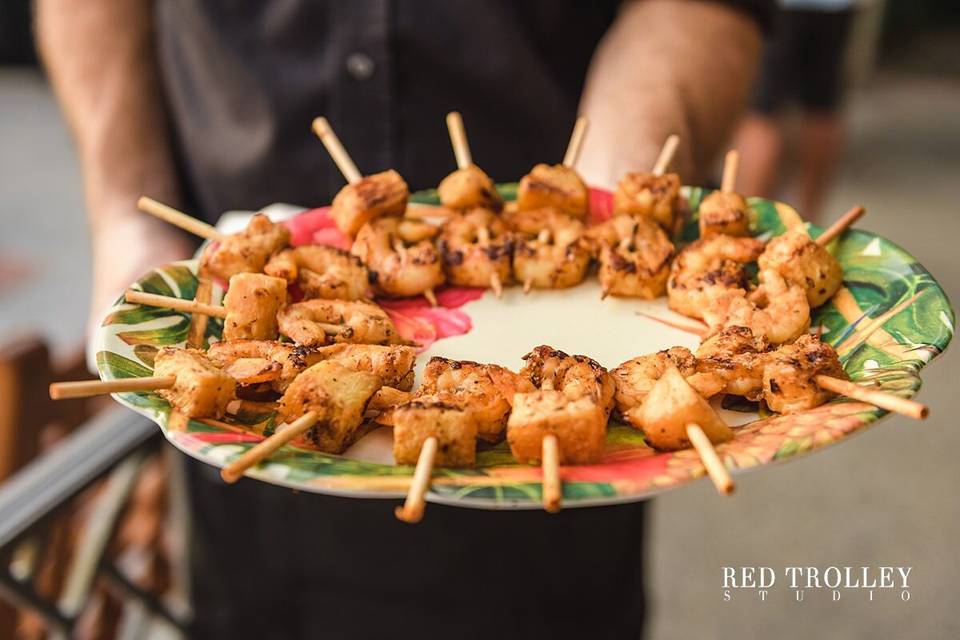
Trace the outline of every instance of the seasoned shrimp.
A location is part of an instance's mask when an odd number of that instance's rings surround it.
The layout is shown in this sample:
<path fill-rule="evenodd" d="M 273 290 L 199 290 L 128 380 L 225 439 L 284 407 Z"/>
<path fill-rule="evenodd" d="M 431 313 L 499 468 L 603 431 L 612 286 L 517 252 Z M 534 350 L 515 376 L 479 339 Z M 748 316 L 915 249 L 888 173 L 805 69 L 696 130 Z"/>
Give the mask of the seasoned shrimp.
<path fill-rule="evenodd" d="M 680 183 L 679 175 L 672 173 L 657 175 L 649 173 L 638 172 L 626 174 L 620 181 L 613 200 L 613 211 L 615 215 L 623 214 L 648 218 L 658 224 L 669 232 L 674 229 L 679 199 Z"/>
<path fill-rule="evenodd" d="M 572 399 L 589 396 L 608 415 L 612 408 L 615 389 L 615 384 L 608 371 L 596 361 L 584 355 L 569 355 L 564 352 L 542 344 L 523 357 L 525 364 L 518 375 L 529 380 L 535 388 L 559 390 Z"/>
<path fill-rule="evenodd" d="M 701 203 L 699 207 L 699 229 L 701 239 L 716 235 L 745 236 L 749 235 L 750 210 L 744 198 L 739 194 L 732 192 L 726 192 L 717 190 L 710 193 Z"/>
<path fill-rule="evenodd" d="M 246 228 L 240 232 L 227 237 L 215 247 L 205 251 L 201 259 L 201 268 L 224 280 L 228 280 L 237 273 L 256 273 L 261 272 L 270 255 L 288 245 L 290 240 L 290 232 L 283 224 L 271 222 L 264 214 L 256 214 L 250 220 Z"/>
<path fill-rule="evenodd" d="M 531 287 L 544 288 L 565 288 L 577 285 L 584 280 L 591 260 L 590 242 L 585 236 L 585 228 L 582 222 L 559 213 L 552 209 L 535 210 L 504 213 L 504 221 L 516 234 L 513 259 L 515 280 L 523 283 L 526 291 Z"/>
<path fill-rule="evenodd" d="M 317 348 L 311 357 L 320 360 L 330 360 L 335 361 L 354 371 L 364 371 L 377 375 L 383 385 L 408 392 L 412 387 L 414 379 L 413 369 L 416 359 L 416 351 L 412 347 L 399 345 L 353 344 L 341 343 L 324 347 Z"/>
<path fill-rule="evenodd" d="M 498 382 L 505 376 L 517 376 L 507 369 L 494 365 L 479 364 L 474 362 L 449 360 L 441 357 L 433 357 L 425 368 L 418 395 L 436 396 L 458 406 L 472 415 L 477 426 L 478 437 L 489 442 L 497 442 L 502 440 L 512 405 Z"/>
<path fill-rule="evenodd" d="M 651 299 L 664 295 L 670 270 L 670 261 L 674 254 L 674 246 L 661 228 L 648 218 L 619 215 L 603 224 L 618 230 L 616 242 L 610 242 L 608 238 L 601 236 L 599 255 L 599 278 L 604 296 L 609 295 Z"/>
<path fill-rule="evenodd" d="M 367 297 L 369 286 L 369 276 L 366 268 L 360 259 L 341 249 L 322 245 L 306 245 L 298 247 L 285 249 L 273 255 L 265 266 L 263 271 L 268 275 L 284 279 L 289 283 L 297 283 L 305 299 L 317 298 L 355 300 Z"/>
<path fill-rule="evenodd" d="M 779 273 L 773 270 L 759 272 L 759 286 L 748 295 L 744 289 L 727 289 L 712 297 L 703 310 L 703 319 L 711 330 L 715 331 L 732 326 L 748 326 L 757 335 L 765 337 L 772 345 L 790 342 L 806 332 L 810 323 L 810 309 L 804 289 L 797 285 L 788 285 Z"/>
<path fill-rule="evenodd" d="M 832 398 L 835 394 L 819 387 L 815 381 L 816 375 L 825 375 L 846 380 L 847 376 L 834 349 L 815 336 L 807 334 L 800 337 L 794 343 L 782 346 L 769 356 L 763 375 L 763 385 L 764 399 L 771 410 L 780 413 L 793 413 L 807 410 L 820 405 Z"/>
<path fill-rule="evenodd" d="M 284 308 L 278 315 L 280 333 L 300 344 L 308 346 L 318 346 L 334 342 L 370 344 L 397 344 L 400 339 L 395 327 L 386 312 L 379 306 L 369 302 L 315 299 L 292 304 Z"/>
<path fill-rule="evenodd" d="M 520 181 L 517 194 L 517 207 L 522 211 L 553 208 L 569 216 L 583 220 L 587 218 L 589 211 L 589 193 L 586 185 L 575 169 L 562 165 L 554 165 L 538 164 Z"/>
<path fill-rule="evenodd" d="M 634 358 L 623 363 L 609 372 L 616 385 L 615 400 L 617 409 L 628 421 L 640 415 L 637 411 L 652 388 L 669 367 L 675 367 L 702 396 L 709 397 L 721 391 L 723 387 L 723 381 L 710 373 L 702 373 L 698 371 L 698 361 L 689 350 L 683 347 L 673 347 L 666 350 Z"/>
<path fill-rule="evenodd" d="M 437 233 L 432 225 L 410 221 L 401 221 L 395 218 L 382 218 L 364 226 L 358 233 L 351 252 L 366 264 L 375 293 L 382 295 L 402 297 L 423 294 L 442 284 L 444 277 L 440 254 L 428 238 Z"/>
<path fill-rule="evenodd" d="M 237 339 L 220 341 L 210 345 L 207 354 L 208 358 L 217 366 L 236 379 L 238 384 L 246 385 L 270 382 L 273 389 L 282 393 L 301 372 L 322 359 L 316 350 L 310 347 L 271 340 L 253 340 Z"/>
<path fill-rule="evenodd" d="M 513 250 L 513 239 L 504 222 L 489 209 L 473 209 L 465 213 L 452 216 L 446 221 L 439 236 L 438 247 L 442 257 L 447 280 L 454 285 L 476 287 L 492 287 L 496 290 L 500 285 L 509 284 L 512 276 L 511 257 Z"/>
<path fill-rule="evenodd" d="M 698 372 L 721 381 L 725 393 L 742 396 L 754 401 L 759 400 L 762 394 L 763 382 L 763 372 L 769 355 L 770 345 L 764 336 L 755 336 L 750 328 L 742 326 L 730 326 L 703 341 L 698 350 L 696 368 Z"/>
<path fill-rule="evenodd" d="M 796 284 L 804 288 L 810 307 L 817 307 L 823 304 L 833 296 L 842 284 L 843 278 L 842 268 L 837 260 L 824 248 L 814 241 L 801 229 L 795 229 L 772 239 L 758 260 L 759 267 L 763 270 L 772 269 L 778 271 L 788 283 Z"/>
<path fill-rule="evenodd" d="M 367 176 L 355 183 L 346 185 L 334 198 L 331 208 L 331 217 L 340 231 L 353 239 L 363 226 L 381 217 L 397 217 L 405 214 L 410 189 L 398 172 L 389 170 L 384 172 Z"/>
<path fill-rule="evenodd" d="M 711 299 L 726 289 L 736 289 L 745 290 L 748 285 L 748 275 L 743 265 L 757 259 L 764 249 L 763 242 L 754 238 L 741 238 L 722 235 L 716 235 L 694 241 L 681 250 L 673 262 L 667 285 L 668 303 L 671 309 L 693 318 L 702 318 L 703 309 L 710 303 Z"/>
<path fill-rule="evenodd" d="M 444 178 L 438 186 L 438 194 L 442 206 L 459 211 L 479 207 L 498 212 L 503 208 L 503 200 L 497 191 L 491 178 L 482 170 L 473 163 L 464 168 L 456 170 Z"/>

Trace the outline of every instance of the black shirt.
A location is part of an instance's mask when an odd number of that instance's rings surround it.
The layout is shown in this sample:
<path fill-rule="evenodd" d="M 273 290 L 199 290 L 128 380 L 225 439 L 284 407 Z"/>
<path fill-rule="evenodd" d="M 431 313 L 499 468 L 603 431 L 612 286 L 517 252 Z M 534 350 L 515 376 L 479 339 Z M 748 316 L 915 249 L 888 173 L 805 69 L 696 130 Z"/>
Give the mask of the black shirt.
<path fill-rule="evenodd" d="M 230 208 L 253 209 L 275 201 L 312 205 L 327 203 L 344 182 L 309 128 L 314 116 L 326 115 L 363 173 L 397 168 L 415 190 L 433 186 L 456 166 L 443 120 L 447 111 L 462 111 L 475 160 L 498 181 L 516 180 L 538 161 L 559 161 L 572 126 L 582 85 L 595 47 L 615 18 L 618 2 L 538 0 L 515 1 L 387 0 L 236 2 L 225 0 L 162 0 L 155 5 L 160 65 L 185 192 L 194 198 L 194 209 L 211 221 Z M 638 637 L 643 619 L 642 560 L 643 509 L 639 504 L 547 514 L 540 512 L 489 512 L 430 505 L 423 523 L 410 527 L 395 520 L 391 503 L 300 494 L 248 479 L 226 487 L 213 468 L 187 461 L 192 513 L 192 585 L 197 618 L 196 637 L 467 638 Z M 770 2 L 738 2 L 765 16 Z"/>

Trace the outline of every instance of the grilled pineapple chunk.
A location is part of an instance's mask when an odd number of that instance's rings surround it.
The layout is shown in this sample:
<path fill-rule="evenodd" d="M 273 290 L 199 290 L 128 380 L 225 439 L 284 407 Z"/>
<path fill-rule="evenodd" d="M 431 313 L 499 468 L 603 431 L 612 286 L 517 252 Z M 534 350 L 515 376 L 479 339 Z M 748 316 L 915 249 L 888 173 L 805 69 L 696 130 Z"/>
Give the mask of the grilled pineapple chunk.
<path fill-rule="evenodd" d="M 305 370 L 291 382 L 279 403 L 278 417 L 288 423 L 311 411 L 317 412 L 319 419 L 313 428 L 308 431 L 305 437 L 320 450 L 328 453 L 339 454 L 353 443 L 369 400 L 381 386 L 380 379 L 372 373 L 348 369 L 338 362 L 329 360 L 320 362 Z"/>
<path fill-rule="evenodd" d="M 286 302 L 287 284 L 285 280 L 261 274 L 239 273 L 230 278 L 229 289 L 224 301 L 227 312 L 223 330 L 223 340 L 245 339 L 264 340 L 276 340 L 279 334 L 278 329 L 277 314 Z"/>
<path fill-rule="evenodd" d="M 236 381 L 218 368 L 200 350 L 165 347 L 157 353 L 154 365 L 154 375 L 158 377 L 173 377 L 177 380 L 172 388 L 160 390 L 157 393 L 171 404 L 181 413 L 190 418 L 221 418 L 225 412 L 227 404 L 234 399 Z"/>
<path fill-rule="evenodd" d="M 574 169 L 561 165 L 538 164 L 527 175 L 522 178 L 518 188 L 517 203 L 519 210 L 530 210 L 551 207 L 577 219 L 585 219 L 589 212 L 589 194 L 586 184 Z"/>
<path fill-rule="evenodd" d="M 602 454 L 606 435 L 607 414 L 598 402 L 590 396 L 582 396 L 572 400 L 560 390 L 539 390 L 528 393 L 519 393 L 514 396 L 512 412 L 508 420 L 507 437 L 513 456 L 521 463 L 539 462 L 541 458 L 542 442 L 545 435 L 554 434 L 558 438 L 561 464 L 586 464 L 598 462 Z"/>
<path fill-rule="evenodd" d="M 394 433 L 394 446 L 393 453 L 396 464 L 416 464 L 423 443 L 429 437 L 437 437 L 438 443 L 435 465 L 439 467 L 467 467 L 475 465 L 477 433 L 477 427 L 472 415 L 456 406 L 430 396 L 422 396 L 395 408 L 392 413 Z"/>

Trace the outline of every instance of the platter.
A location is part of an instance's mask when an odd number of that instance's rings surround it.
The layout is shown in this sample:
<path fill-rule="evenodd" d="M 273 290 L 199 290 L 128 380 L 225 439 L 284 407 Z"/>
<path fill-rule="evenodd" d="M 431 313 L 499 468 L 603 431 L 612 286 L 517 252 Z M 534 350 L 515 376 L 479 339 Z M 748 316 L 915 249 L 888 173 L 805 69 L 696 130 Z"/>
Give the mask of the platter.
<path fill-rule="evenodd" d="M 426 346 L 418 361 L 418 371 L 432 355 L 519 367 L 521 356 L 540 343 L 588 355 L 610 368 L 635 356 L 676 345 L 695 348 L 699 340 L 688 319 L 668 310 L 665 297 L 650 301 L 601 297 L 599 284 L 592 277 L 579 286 L 559 291 L 534 291 L 525 296 L 518 286 L 506 289 L 501 300 L 487 290 L 444 286 L 436 291 L 439 305 L 433 308 L 422 298 L 380 301 L 403 336 Z M 866 231 L 850 230 L 830 247 L 843 268 L 844 285 L 832 300 L 814 311 L 811 327 L 836 349 L 846 372 L 854 382 L 874 382 L 880 389 L 910 398 L 921 386 L 920 369 L 944 350 L 954 334 L 955 316 L 945 293 L 923 266 L 898 245 Z M 759 468 L 833 444 L 878 421 L 886 412 L 862 402 L 837 399 L 814 409 L 790 415 L 757 414 L 757 406 L 743 402 L 716 406 L 726 421 L 735 427 L 735 439 L 715 447 L 729 470 L 735 473 Z M 642 431 L 611 421 L 601 463 L 561 467 L 565 508 L 639 501 L 703 477 L 705 469 L 694 449 L 660 453 L 645 444 Z M 245 475 L 298 490 L 360 498 L 401 498 L 407 493 L 414 467 L 392 465 L 390 429 L 383 426 L 370 431 L 340 457 L 288 444 Z M 219 338 L 223 322 L 214 318 L 197 324 L 189 314 L 162 308 L 127 304 L 120 299 L 93 339 L 102 380 L 152 376 L 154 355 L 161 346 L 206 345 Z M 506 443 L 479 446 L 476 469 L 436 468 L 427 501 L 463 507 L 494 509 L 539 509 L 542 502 L 541 467 L 516 464 Z M 157 423 L 169 441 L 186 454 L 221 468 L 274 431 L 275 421 L 271 412 L 244 411 L 225 422 L 183 419 L 155 392 L 115 393 L 115 399 Z M 158 267 L 137 281 L 135 290 L 193 300 L 199 290 L 196 259 Z M 751 234 L 767 240 L 805 222 L 785 204 L 749 198 Z M 288 221 L 294 244 L 341 242 L 325 208 L 309 210 Z M 696 238 L 698 205 L 709 191 L 687 186 L 682 192 L 688 215 L 678 238 L 681 243 Z M 591 222 L 600 222 L 610 216 L 612 194 L 591 189 Z M 427 206 L 439 204 L 435 190 L 412 194 L 411 201 Z M 497 187 L 507 202 L 516 196 L 516 184 Z M 222 286 L 207 283 L 212 303 L 222 298 Z M 821 230 L 809 227 L 812 237 Z"/>

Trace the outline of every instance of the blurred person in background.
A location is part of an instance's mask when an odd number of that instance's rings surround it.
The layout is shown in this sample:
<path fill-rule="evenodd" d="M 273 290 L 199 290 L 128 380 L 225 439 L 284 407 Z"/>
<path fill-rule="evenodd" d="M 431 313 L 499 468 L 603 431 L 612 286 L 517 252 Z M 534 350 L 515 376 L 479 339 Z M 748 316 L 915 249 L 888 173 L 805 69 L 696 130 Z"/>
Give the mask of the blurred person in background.
<path fill-rule="evenodd" d="M 139 195 L 149 195 L 213 222 L 225 210 L 257 208 L 278 200 L 312 206 L 329 202 L 344 182 L 309 129 L 315 115 L 327 116 L 361 169 L 369 173 L 395 167 L 415 190 L 432 187 L 455 166 L 443 120 L 449 109 L 463 112 L 475 157 L 498 182 L 516 180 L 538 162 L 561 158 L 578 109 L 590 118 L 590 128 L 578 167 L 589 184 L 612 188 L 625 171 L 650 167 L 669 133 L 679 133 L 682 143 L 675 166 L 688 182 L 696 182 L 728 136 L 748 96 L 770 7 L 763 1 L 650 0 L 645 2 L 407 2 L 401 1 L 236 3 L 216 0 L 188 1 L 37 0 L 38 38 L 43 59 L 77 142 L 94 245 L 94 319 L 128 284 L 154 266 L 191 255 L 194 240 L 134 208 Z M 191 585 L 198 637 L 379 637 L 390 635 L 474 637 L 637 637 L 643 620 L 642 504 L 548 514 L 487 512 L 434 507 L 416 528 L 397 522 L 382 502 L 304 495 L 252 480 L 225 487 L 215 469 L 189 460 L 186 464 L 191 515 Z"/>
<path fill-rule="evenodd" d="M 795 202 L 802 216 L 815 221 L 820 217 L 825 194 L 830 185 L 843 148 L 845 130 L 842 106 L 847 45 L 856 10 L 856 0 L 780 0 L 781 10 L 775 19 L 772 37 L 766 42 L 758 81 L 755 87 L 748 114 L 739 127 L 734 144 L 741 152 L 740 187 L 744 194 L 770 198 L 776 195 L 785 153 L 786 124 L 785 109 L 796 104 L 801 112 L 797 148 L 798 152 Z"/>

